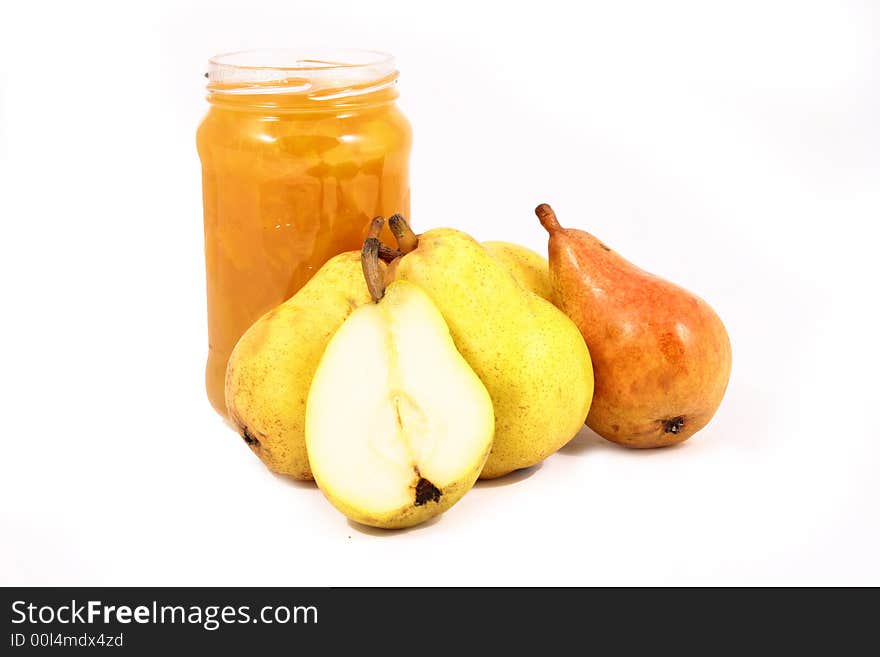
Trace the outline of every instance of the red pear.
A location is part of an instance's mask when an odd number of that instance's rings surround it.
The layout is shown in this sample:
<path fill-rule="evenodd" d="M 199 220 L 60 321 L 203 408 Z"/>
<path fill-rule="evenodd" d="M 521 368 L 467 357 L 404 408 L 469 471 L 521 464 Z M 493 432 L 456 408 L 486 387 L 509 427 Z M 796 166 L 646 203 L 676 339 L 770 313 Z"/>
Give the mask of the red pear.
<path fill-rule="evenodd" d="M 551 207 L 542 203 L 535 212 L 549 234 L 549 266 L 556 304 L 575 322 L 584 337 L 592 357 L 595 376 L 595 393 L 586 424 L 605 439 L 635 448 L 661 447 L 683 442 L 707 424 L 717 409 L 726 390 L 731 367 L 731 347 L 725 327 L 713 309 L 703 300 L 684 289 L 640 269 L 585 231 L 561 228 Z"/>

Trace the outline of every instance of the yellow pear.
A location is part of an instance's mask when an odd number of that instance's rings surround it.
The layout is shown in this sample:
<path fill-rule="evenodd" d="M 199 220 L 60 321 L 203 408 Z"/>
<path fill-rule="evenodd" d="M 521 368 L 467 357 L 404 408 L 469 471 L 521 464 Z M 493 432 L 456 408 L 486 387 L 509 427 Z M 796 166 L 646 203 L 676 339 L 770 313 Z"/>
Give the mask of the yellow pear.
<path fill-rule="evenodd" d="M 346 252 L 332 258 L 291 298 L 257 320 L 239 340 L 227 364 L 225 392 L 229 417 L 251 449 L 272 471 L 305 480 L 312 479 L 305 443 L 306 403 L 311 382 L 326 345 L 353 310 L 371 300 L 362 271 L 359 252 Z"/>
<path fill-rule="evenodd" d="M 548 301 L 553 302 L 553 290 L 550 278 L 548 260 L 537 253 L 525 247 L 512 243 L 501 241 L 488 241 L 482 243 L 486 250 L 507 269 L 522 286 Z"/>
<path fill-rule="evenodd" d="M 495 435 L 492 450 L 480 477 L 493 478 L 538 463 L 561 447 L 579 432 L 588 413 L 593 391 L 593 373 L 589 353 L 580 332 L 570 319 L 549 302 L 526 289 L 479 243 L 465 233 L 447 228 L 433 229 L 415 238 L 402 216 L 389 219 L 404 254 L 388 266 L 388 280 L 405 280 L 417 285 L 427 293 L 443 315 L 458 350 L 485 385 L 491 397 L 495 413 Z"/>
<path fill-rule="evenodd" d="M 427 294 L 411 283 L 398 280 L 383 290 L 382 273 L 375 265 L 379 242 L 371 236 L 364 246 L 364 271 L 375 302 L 360 306 L 348 317 L 329 342 L 315 374 L 308 397 L 306 416 L 306 442 L 311 468 L 319 488 L 335 507 L 354 521 L 381 528 L 399 528 L 415 525 L 447 510 L 471 488 L 486 461 L 492 441 L 494 422 L 492 402 L 484 385 L 456 349 L 443 318 Z"/>

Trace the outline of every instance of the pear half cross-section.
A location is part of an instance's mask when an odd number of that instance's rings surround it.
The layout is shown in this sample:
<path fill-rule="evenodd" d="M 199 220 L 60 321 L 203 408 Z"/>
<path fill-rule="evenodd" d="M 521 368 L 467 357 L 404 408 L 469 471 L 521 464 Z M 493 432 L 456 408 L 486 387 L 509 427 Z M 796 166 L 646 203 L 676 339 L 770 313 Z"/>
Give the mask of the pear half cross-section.
<path fill-rule="evenodd" d="M 310 464 L 317 484 L 328 499 L 351 520 L 376 527 L 395 528 L 415 525 L 448 509 L 469 490 L 480 473 L 491 447 L 494 428 L 493 404 L 484 385 L 456 349 L 443 318 L 427 294 L 414 284 L 401 281 L 390 284 L 381 300 L 356 309 L 329 342 L 313 379 L 306 411 L 306 441 Z"/>

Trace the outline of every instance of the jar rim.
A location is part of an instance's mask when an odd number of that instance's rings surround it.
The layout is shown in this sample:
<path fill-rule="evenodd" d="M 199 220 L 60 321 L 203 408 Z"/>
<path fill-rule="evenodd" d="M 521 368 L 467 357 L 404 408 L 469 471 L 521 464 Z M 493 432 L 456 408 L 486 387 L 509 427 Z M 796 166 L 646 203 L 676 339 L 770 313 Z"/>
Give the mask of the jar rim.
<path fill-rule="evenodd" d="M 313 94 L 332 90 L 366 88 L 378 83 L 382 86 L 393 84 L 397 77 L 394 57 L 388 53 L 370 50 L 314 48 L 271 48 L 231 52 L 215 56 L 209 59 L 207 88 L 211 94 Z"/>
<path fill-rule="evenodd" d="M 347 68 L 359 68 L 377 66 L 394 66 L 394 58 L 391 54 L 380 51 L 361 49 L 324 48 L 265 48 L 227 52 L 209 58 L 209 66 L 248 70 L 263 69 L 281 71 L 295 71 L 300 72 Z"/>
<path fill-rule="evenodd" d="M 208 91 L 211 96 L 246 95 L 305 95 L 316 100 L 339 97 L 368 95 L 396 84 L 397 74 L 394 57 L 388 53 L 372 50 L 313 48 L 264 48 L 257 50 L 242 50 L 215 56 L 208 60 Z"/>

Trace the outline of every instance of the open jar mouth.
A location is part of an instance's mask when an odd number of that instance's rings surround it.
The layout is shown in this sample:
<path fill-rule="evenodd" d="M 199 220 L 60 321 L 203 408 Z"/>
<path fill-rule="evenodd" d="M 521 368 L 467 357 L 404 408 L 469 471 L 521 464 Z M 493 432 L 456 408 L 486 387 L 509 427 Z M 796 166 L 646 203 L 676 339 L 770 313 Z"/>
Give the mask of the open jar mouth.
<path fill-rule="evenodd" d="M 320 100 L 375 92 L 396 83 L 398 73 L 393 55 L 383 52 L 353 49 L 258 49 L 222 54 L 209 59 L 207 88 L 211 94 L 305 94 Z"/>

